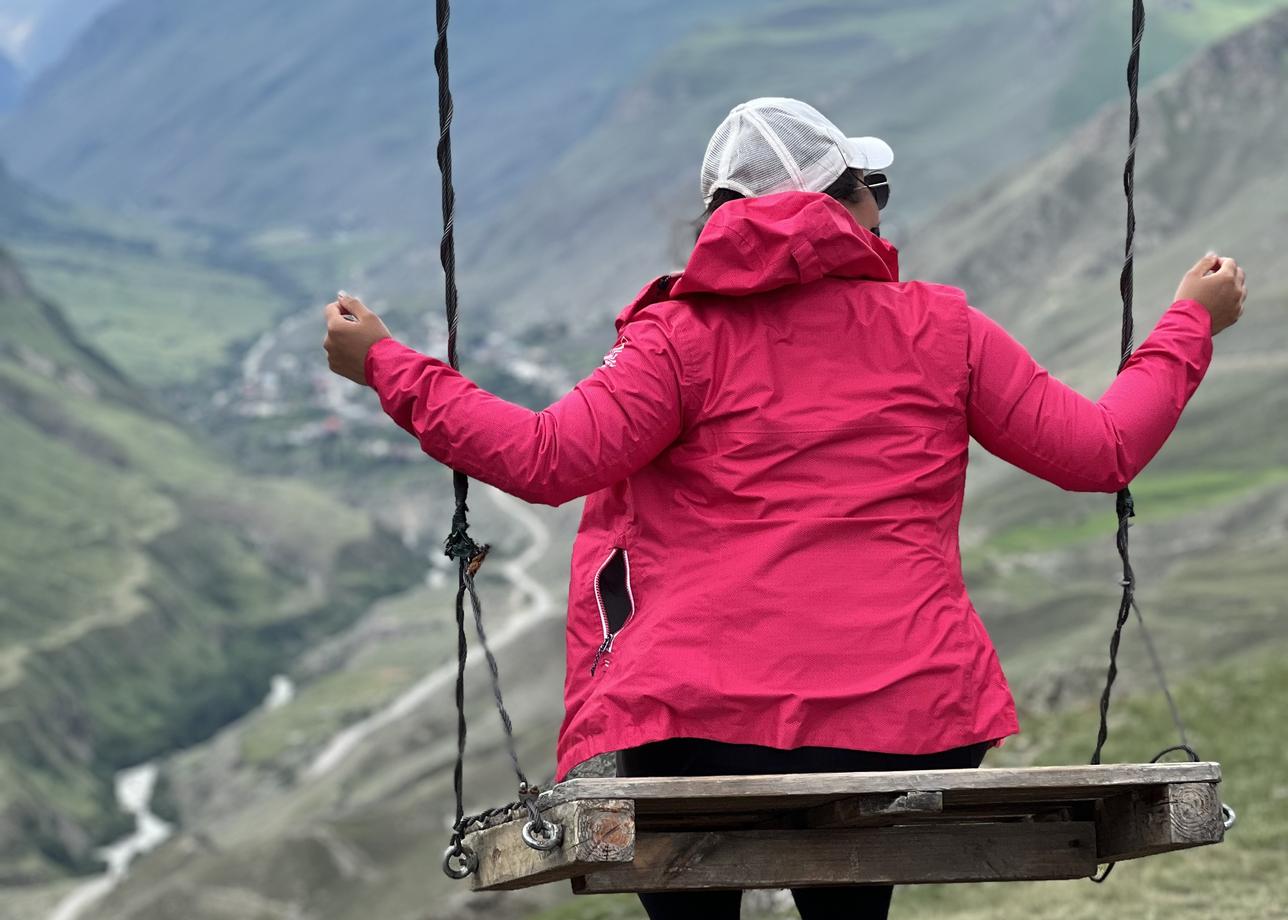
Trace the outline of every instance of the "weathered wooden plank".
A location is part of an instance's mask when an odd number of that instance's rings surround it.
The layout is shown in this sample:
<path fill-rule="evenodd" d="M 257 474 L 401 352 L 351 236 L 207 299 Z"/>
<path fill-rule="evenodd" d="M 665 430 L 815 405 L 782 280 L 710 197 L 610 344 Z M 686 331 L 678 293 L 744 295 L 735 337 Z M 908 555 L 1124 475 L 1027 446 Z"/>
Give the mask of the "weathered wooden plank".
<path fill-rule="evenodd" d="M 699 824 L 708 819 L 732 826 L 739 816 L 768 815 L 806 811 L 827 806 L 838 799 L 852 797 L 844 793 L 771 796 L 757 795 L 722 798 L 645 798 L 637 800 L 637 820 L 644 826 L 680 826 L 685 823 Z M 1036 810 L 1042 806 L 1060 803 L 1091 802 L 1122 791 L 1122 787 L 1080 787 L 1071 789 L 1031 790 L 917 790 L 915 794 L 937 794 L 942 796 L 944 811 L 975 810 L 1003 804 L 1016 806 L 1013 810 Z M 860 793 L 864 795 L 889 796 L 893 793 Z"/>
<path fill-rule="evenodd" d="M 1114 795 L 1131 788 L 1147 788 L 1142 785 L 1132 786 L 1074 786 L 1009 789 L 952 789 L 944 791 L 945 808 L 956 808 L 989 805 L 1004 802 L 1017 805 L 1045 803 L 1050 804 L 1057 803 L 1090 802 Z"/>
<path fill-rule="evenodd" d="M 835 821 L 827 819 L 835 802 L 829 802 L 803 809 L 798 806 L 782 810 L 766 810 L 751 812 L 688 812 L 684 813 L 636 811 L 636 833 L 646 832 L 700 830 L 738 830 L 768 828 L 796 828 L 831 826 L 875 826 L 911 823 L 991 820 L 1048 821 L 1092 820 L 1096 799 L 1080 802 L 1046 803 L 1014 802 L 957 805 L 939 812 L 902 811 L 885 814 L 877 813 L 870 817 L 837 817 Z M 918 795 L 933 795 L 937 793 L 918 793 Z"/>
<path fill-rule="evenodd" d="M 897 793 L 875 793 L 847 797 L 810 809 L 805 815 L 805 824 L 813 828 L 840 828 L 885 823 L 910 816 L 942 815 L 943 809 L 943 794 L 938 791 L 913 791 Z"/>
<path fill-rule="evenodd" d="M 645 830 L 654 831 L 710 830 L 723 829 L 750 829 L 766 827 L 801 827 L 803 822 L 800 810 L 762 811 L 711 813 L 707 812 L 677 813 L 651 813 L 644 821 L 637 811 L 636 820 L 637 833 Z"/>
<path fill-rule="evenodd" d="M 752 794 L 740 796 L 731 793 L 726 797 L 673 798 L 665 797 L 637 799 L 637 820 L 648 826 L 670 825 L 678 818 L 687 816 L 693 821 L 734 815 L 767 814 L 806 811 L 851 795 L 843 792 L 813 794 L 771 795 Z M 1022 810 L 1061 804 L 1090 803 L 1138 786 L 1096 786 L 972 789 L 912 790 L 919 792 L 939 792 L 945 811 L 979 810 L 1003 804 Z M 858 793 L 862 795 L 887 795 L 891 793 Z"/>
<path fill-rule="evenodd" d="M 513 889 L 570 877 L 580 892 L 780 887 L 814 885 L 1076 878 L 1094 873 L 1096 864 L 1221 841 L 1220 764 L 1204 762 L 1032 768 L 745 776 L 581 779 L 567 782 L 541 796 L 541 808 L 566 828 L 562 845 L 552 853 L 533 850 L 520 840 L 521 819 L 473 833 L 467 839 L 480 855 L 480 869 L 472 884 L 478 890 Z"/>
<path fill-rule="evenodd" d="M 1101 798 L 1129 787 L 1165 783 L 1216 782 L 1221 779 L 1220 764 L 1213 762 L 1171 762 L 1151 764 L 1112 764 L 1026 768 L 777 775 L 758 776 L 591 778 L 568 780 L 542 795 L 543 806 L 592 797 L 635 800 L 639 813 L 668 809 L 679 811 L 748 811 L 821 805 L 840 796 L 895 792 L 944 791 L 946 806 L 950 797 L 962 801 L 1070 801 Z"/>
<path fill-rule="evenodd" d="M 580 800 L 543 809 L 543 816 L 563 826 L 563 839 L 558 849 L 543 851 L 531 848 L 522 840 L 521 833 L 526 817 L 468 834 L 464 841 L 479 857 L 478 871 L 470 878 L 473 890 L 510 890 L 578 876 L 606 865 L 630 863 L 635 851 L 634 803 L 620 800 Z"/>
<path fill-rule="evenodd" d="M 606 867 L 572 880 L 576 893 L 799 887 L 825 885 L 1063 879 L 1085 877 L 1096 871 L 1095 831 L 1092 822 L 930 824 L 820 831 L 786 830 L 661 834 L 639 834 L 634 859 L 630 865 Z"/>
<path fill-rule="evenodd" d="M 999 819 L 1035 821 L 1064 821 L 1091 820 L 1095 801 L 1080 802 L 1011 802 L 946 805 L 939 820 L 979 820 L 991 818 Z M 919 816 L 911 815 L 901 821 L 935 820 L 936 816 Z"/>
<path fill-rule="evenodd" d="M 1103 800 L 1097 809 L 1096 818 L 1098 859 L 1103 862 L 1128 859 L 1218 842 L 1223 839 L 1224 829 L 1218 783 L 1179 783 L 1130 791 Z"/>

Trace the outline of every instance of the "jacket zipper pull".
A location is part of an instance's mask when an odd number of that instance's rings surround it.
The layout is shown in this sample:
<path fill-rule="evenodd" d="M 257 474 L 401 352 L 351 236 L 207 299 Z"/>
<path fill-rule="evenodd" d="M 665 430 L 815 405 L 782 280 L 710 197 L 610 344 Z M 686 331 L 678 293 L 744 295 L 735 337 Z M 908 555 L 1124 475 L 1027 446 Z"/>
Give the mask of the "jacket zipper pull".
<path fill-rule="evenodd" d="M 591 676 L 593 677 L 602 658 L 610 651 L 613 637 L 610 633 L 604 640 L 599 647 L 594 657 L 590 671 Z M 605 660 L 605 666 L 607 666 L 607 660 Z"/>

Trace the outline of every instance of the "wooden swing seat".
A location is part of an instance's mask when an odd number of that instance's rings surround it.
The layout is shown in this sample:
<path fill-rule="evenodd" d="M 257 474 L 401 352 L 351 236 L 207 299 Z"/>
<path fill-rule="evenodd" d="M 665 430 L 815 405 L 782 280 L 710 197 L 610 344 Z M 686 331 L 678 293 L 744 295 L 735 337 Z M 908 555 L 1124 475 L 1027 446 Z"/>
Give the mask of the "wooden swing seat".
<path fill-rule="evenodd" d="M 526 820 L 498 818 L 464 837 L 479 857 L 479 870 L 471 878 L 474 890 L 510 890 L 571 878 L 575 893 L 774 888 L 875 883 L 895 884 L 1066 879 L 1092 876 L 1100 864 L 1220 842 L 1224 833 L 1218 762 L 1166 762 L 1023 768 L 744 776 L 573 779 L 540 795 L 542 816 L 563 826 L 561 846 L 544 852 L 525 845 L 520 833 Z"/>

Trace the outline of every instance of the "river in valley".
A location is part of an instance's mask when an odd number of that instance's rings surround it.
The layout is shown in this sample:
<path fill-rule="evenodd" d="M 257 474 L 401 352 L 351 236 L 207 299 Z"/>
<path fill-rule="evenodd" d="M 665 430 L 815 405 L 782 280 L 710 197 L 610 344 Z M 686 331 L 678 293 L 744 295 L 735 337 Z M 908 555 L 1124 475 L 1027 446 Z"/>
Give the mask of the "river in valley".
<path fill-rule="evenodd" d="M 160 845 L 171 836 L 174 828 L 151 811 L 151 803 L 160 769 L 154 761 L 121 770 L 117 775 L 115 791 L 119 809 L 135 818 L 135 829 L 131 834 L 97 851 L 97 856 L 107 864 L 107 871 L 102 875 L 81 885 L 61 901 L 49 916 L 47 920 L 85 920 L 88 909 L 108 894 L 128 873 L 131 864 L 136 858 Z M 269 710 L 288 704 L 294 696 L 295 688 L 289 677 L 278 675 L 273 677 L 263 708 Z"/>
<path fill-rule="evenodd" d="M 149 810 L 158 774 L 158 766 L 150 762 L 118 772 L 116 779 L 116 796 L 122 810 L 134 817 L 136 826 L 134 832 L 118 841 L 99 850 L 97 855 L 107 863 L 108 869 L 103 875 L 77 888 L 56 907 L 48 920 L 81 920 L 88 908 L 105 896 L 124 878 L 132 861 L 138 856 L 158 846 L 172 834 L 172 827 Z"/>
<path fill-rule="evenodd" d="M 172 835 L 173 827 L 154 814 L 150 807 L 159 771 L 156 763 L 150 762 L 120 771 L 115 784 L 119 808 L 136 819 L 134 832 L 97 852 L 107 865 L 107 872 L 75 889 L 59 903 L 46 920 L 89 920 L 89 909 L 107 895 L 125 878 L 134 859 L 165 842 Z M 496 489 L 480 487 L 494 504 L 528 533 L 531 542 L 519 556 L 500 565 L 502 572 L 511 585 L 513 612 L 491 637 L 493 648 L 503 648 L 549 618 L 560 616 L 553 597 L 528 570 L 548 551 L 551 536 L 543 521 L 522 503 Z M 306 772 L 306 780 L 314 780 L 334 769 L 373 735 L 421 706 L 454 678 L 456 665 L 453 661 L 424 675 L 415 685 L 366 718 L 341 730 L 318 752 Z M 291 704 L 296 689 L 289 676 L 275 675 L 261 707 L 267 711 Z"/>

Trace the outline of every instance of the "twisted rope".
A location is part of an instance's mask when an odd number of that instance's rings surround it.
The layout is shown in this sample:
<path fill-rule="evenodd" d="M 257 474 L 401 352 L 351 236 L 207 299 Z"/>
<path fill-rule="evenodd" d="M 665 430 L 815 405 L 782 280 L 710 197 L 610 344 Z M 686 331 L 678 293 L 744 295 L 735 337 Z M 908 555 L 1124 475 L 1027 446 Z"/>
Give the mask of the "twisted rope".
<path fill-rule="evenodd" d="M 1160 751 L 1150 762 L 1157 762 L 1169 753 L 1183 750 L 1191 761 L 1199 761 L 1199 756 L 1189 743 L 1184 723 L 1168 685 L 1161 661 L 1135 598 L 1136 581 L 1129 553 L 1129 521 L 1135 514 L 1133 497 L 1128 487 L 1117 493 L 1115 505 L 1117 517 L 1116 545 L 1122 564 L 1122 595 L 1109 647 L 1109 662 L 1105 685 L 1100 698 L 1097 740 L 1090 764 L 1099 764 L 1108 735 L 1107 718 L 1112 688 L 1118 673 L 1117 658 L 1122 631 L 1132 611 L 1136 613 L 1154 673 L 1165 696 L 1172 719 L 1180 738 L 1180 743 Z M 1145 12 L 1143 0 L 1133 0 L 1132 29 L 1132 45 L 1127 68 L 1127 81 L 1129 96 L 1129 141 L 1123 176 L 1123 186 L 1126 203 L 1126 230 L 1123 265 L 1119 282 L 1122 307 L 1121 348 L 1118 373 L 1125 368 L 1134 350 L 1134 240 L 1136 225 L 1134 201 L 1134 175 L 1140 123 L 1138 97 L 1140 55 L 1144 32 Z M 1099 883 L 1104 882 L 1116 864 L 1111 862 L 1090 880 Z M 1227 828 L 1233 824 L 1233 812 L 1223 802 L 1222 806 Z"/>
<path fill-rule="evenodd" d="M 539 838 L 553 840 L 557 828 L 542 819 L 536 805 L 537 789 L 530 786 L 518 758 L 511 719 L 503 701 L 498 665 L 488 643 L 474 577 L 490 549 L 475 542 L 468 532 L 468 476 L 457 470 L 452 471 L 455 505 L 450 532 L 444 542 L 444 553 L 458 563 L 458 587 L 455 599 L 455 616 L 457 631 L 457 671 L 454 694 L 457 713 L 457 751 L 453 774 L 455 813 L 451 839 L 443 860 L 444 871 L 453 878 L 462 878 L 477 870 L 478 856 L 464 844 L 465 833 L 494 816 L 525 808 Z M 465 596 L 469 597 L 475 629 L 487 662 L 496 707 L 503 727 L 504 741 L 519 785 L 519 801 L 469 817 L 464 811 L 464 760 L 467 738 L 464 689 L 468 650 L 465 610 Z M 440 258 L 444 274 L 448 364 L 459 371 L 458 349 L 459 309 L 454 240 L 455 196 L 452 169 L 451 131 L 454 109 L 450 86 L 447 33 L 450 16 L 450 0 L 438 0 L 436 7 L 437 33 L 434 60 L 438 81 L 439 136 L 435 153 L 441 176 L 442 232 Z"/>
<path fill-rule="evenodd" d="M 1127 205 L 1127 220 L 1124 261 L 1119 284 L 1122 301 L 1122 323 L 1120 373 L 1126 365 L 1133 349 L 1134 320 L 1133 313 L 1135 211 L 1134 206 L 1134 173 L 1139 123 L 1138 92 L 1140 51 L 1144 32 L 1145 13 L 1143 0 L 1133 0 L 1132 46 L 1127 69 L 1127 80 L 1129 95 L 1129 148 L 1123 175 L 1123 184 Z M 1117 529 L 1116 544 L 1122 564 L 1122 596 L 1109 647 L 1110 658 L 1105 686 L 1100 697 L 1097 740 L 1090 764 L 1100 764 L 1102 750 L 1108 738 L 1107 716 L 1112 688 L 1118 673 L 1117 658 L 1122 631 L 1135 603 L 1135 575 L 1130 561 L 1128 532 L 1134 512 L 1134 502 L 1129 488 L 1123 488 L 1116 496 Z"/>

